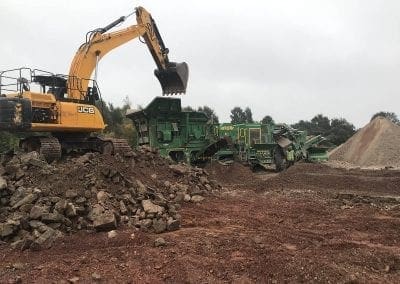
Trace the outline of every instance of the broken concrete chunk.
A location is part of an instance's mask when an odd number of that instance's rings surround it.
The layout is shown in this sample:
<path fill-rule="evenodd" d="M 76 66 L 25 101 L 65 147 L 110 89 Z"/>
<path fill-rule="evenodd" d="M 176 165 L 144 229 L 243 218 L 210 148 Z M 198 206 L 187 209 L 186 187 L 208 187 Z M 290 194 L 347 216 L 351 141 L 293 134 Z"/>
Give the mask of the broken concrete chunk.
<path fill-rule="evenodd" d="M 99 191 L 97 194 L 97 201 L 100 203 L 104 203 L 108 200 L 109 196 L 105 191 Z"/>
<path fill-rule="evenodd" d="M 155 233 L 160 233 L 164 232 L 167 228 L 167 224 L 165 220 L 161 219 L 154 219 L 152 225 Z"/>
<path fill-rule="evenodd" d="M 205 198 L 199 195 L 195 195 L 191 197 L 191 201 L 195 203 L 197 203 L 202 202 Z"/>
<path fill-rule="evenodd" d="M 65 211 L 65 215 L 68 217 L 73 217 L 77 216 L 77 212 L 76 208 L 73 203 L 68 203 L 66 208 Z"/>
<path fill-rule="evenodd" d="M 112 230 L 108 232 L 107 235 L 108 238 L 115 238 L 118 234 L 116 230 Z"/>
<path fill-rule="evenodd" d="M 126 215 L 128 212 L 127 208 L 124 202 L 121 200 L 120 203 L 120 210 L 121 214 Z"/>
<path fill-rule="evenodd" d="M 169 167 L 173 172 L 178 174 L 183 175 L 189 172 L 190 169 L 186 166 L 181 164 L 176 164 L 178 165 L 170 165 Z"/>
<path fill-rule="evenodd" d="M 191 200 L 191 196 L 189 194 L 185 194 L 184 196 L 184 200 L 185 202 L 189 202 Z"/>
<path fill-rule="evenodd" d="M 165 239 L 160 237 L 161 238 L 157 238 L 154 242 L 155 247 L 159 247 L 167 245 L 166 244 L 166 243 Z"/>
<path fill-rule="evenodd" d="M 24 171 L 23 170 L 19 168 L 15 173 L 15 176 L 14 177 L 16 181 L 18 181 L 24 177 L 25 175 Z"/>
<path fill-rule="evenodd" d="M 147 199 L 148 200 L 142 200 L 142 204 L 143 208 L 146 213 L 161 214 L 163 213 L 164 209 L 164 208 L 158 205 L 155 205 L 152 201 Z"/>
<path fill-rule="evenodd" d="M 47 208 L 40 206 L 33 206 L 30 211 L 29 218 L 32 219 L 40 219 L 44 213 L 49 213 L 48 208 Z"/>
<path fill-rule="evenodd" d="M 147 189 L 145 185 L 139 180 L 136 180 L 136 181 L 138 188 L 138 192 L 139 194 L 143 194 L 147 193 Z"/>
<path fill-rule="evenodd" d="M 44 213 L 41 217 L 42 222 L 47 223 L 55 223 L 62 222 L 64 218 L 63 217 L 62 215 L 56 212 L 57 213 Z"/>
<path fill-rule="evenodd" d="M 4 178 L 0 176 L 0 190 L 3 190 L 7 188 L 7 182 Z"/>
<path fill-rule="evenodd" d="M 209 183 L 208 179 L 206 177 L 202 176 L 202 178 L 201 176 L 199 180 L 201 184 L 205 185 Z"/>
<path fill-rule="evenodd" d="M 16 227 L 13 225 L 5 223 L 0 223 L 0 237 L 3 238 L 10 236 L 15 232 Z"/>
<path fill-rule="evenodd" d="M 98 231 L 106 231 L 113 230 L 117 228 L 117 222 L 114 213 L 110 211 L 105 211 L 104 213 L 94 216 L 93 224 L 95 229 Z"/>
<path fill-rule="evenodd" d="M 24 153 L 19 156 L 20 161 L 22 164 L 26 164 L 32 159 L 40 160 L 40 156 L 38 152 L 34 151 L 31 152 L 25 153 Z"/>
<path fill-rule="evenodd" d="M 46 231 L 42 233 L 39 237 L 34 240 L 31 246 L 32 249 L 50 248 L 53 244 L 55 240 L 63 236 L 63 235 L 60 231 L 47 227 Z"/>
<path fill-rule="evenodd" d="M 78 194 L 76 190 L 75 190 L 69 189 L 71 190 L 67 190 L 65 193 L 66 198 L 70 198 L 71 199 L 76 197 L 77 195 L 78 197 Z"/>
<path fill-rule="evenodd" d="M 180 221 L 176 220 L 172 219 L 174 218 L 169 218 L 167 221 L 167 230 L 170 231 L 174 231 L 179 229 L 180 227 Z"/>
<path fill-rule="evenodd" d="M 56 203 L 54 207 L 55 210 L 61 214 L 63 214 L 66 208 L 67 208 L 67 204 L 68 204 L 67 200 L 63 199 L 62 199 Z"/>
<path fill-rule="evenodd" d="M 27 204 L 31 204 L 35 202 L 38 197 L 36 194 L 30 193 L 16 203 L 13 207 L 12 205 L 12 209 L 16 209 L 22 206 L 23 205 Z"/>

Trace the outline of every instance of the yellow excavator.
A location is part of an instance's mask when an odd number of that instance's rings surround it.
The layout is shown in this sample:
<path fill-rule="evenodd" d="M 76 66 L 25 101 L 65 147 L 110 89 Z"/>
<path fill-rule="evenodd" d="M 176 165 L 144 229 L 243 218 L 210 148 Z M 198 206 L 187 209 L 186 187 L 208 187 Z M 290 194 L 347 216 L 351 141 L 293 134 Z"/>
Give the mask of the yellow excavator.
<path fill-rule="evenodd" d="M 185 62 L 181 63 L 170 62 L 168 58 L 168 50 L 165 46 L 155 22 L 150 14 L 143 7 L 137 7 L 131 15 L 121 17 L 105 27 L 96 29 L 87 33 L 85 42 L 79 48 L 71 63 L 69 75 L 60 75 L 36 69 L 24 68 L 13 69 L 0 72 L 0 130 L 15 132 L 41 132 L 47 135 L 32 135 L 20 141 L 20 146 L 26 151 L 37 151 L 49 161 L 61 158 L 62 152 L 73 150 L 95 151 L 112 154 L 119 152 L 124 153 L 131 150 L 125 139 L 104 138 L 98 135 L 106 126 L 101 113 L 96 106 L 96 102 L 100 101 L 100 93 L 96 82 L 97 68 L 100 59 L 110 51 L 136 38 L 140 40 L 146 44 L 157 66 L 154 72 L 161 85 L 163 95 L 181 94 L 186 92 L 188 77 L 188 67 Z M 137 23 L 121 30 L 108 32 L 119 24 L 135 13 Z"/>

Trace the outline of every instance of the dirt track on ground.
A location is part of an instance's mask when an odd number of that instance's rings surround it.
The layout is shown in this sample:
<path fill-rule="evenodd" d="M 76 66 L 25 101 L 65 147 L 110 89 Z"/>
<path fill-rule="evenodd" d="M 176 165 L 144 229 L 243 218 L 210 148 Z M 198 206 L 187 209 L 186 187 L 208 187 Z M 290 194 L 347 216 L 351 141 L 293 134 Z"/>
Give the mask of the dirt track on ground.
<path fill-rule="evenodd" d="M 258 173 L 253 174 L 237 166 L 233 172 L 242 172 L 240 179 L 223 179 L 224 191 L 219 196 L 209 197 L 199 205 L 185 204 L 181 211 L 183 222 L 180 230 L 159 235 L 139 232 L 130 229 L 120 230 L 116 238 L 108 239 L 106 233 L 80 233 L 65 237 L 60 244 L 48 250 L 36 251 L 11 251 L 7 245 L 1 245 L 0 283 L 20 279 L 25 283 L 67 280 L 76 277 L 82 282 L 93 282 L 92 274 L 97 272 L 103 282 L 189 282 L 193 283 L 234 282 L 238 283 L 283 282 L 322 282 L 326 283 L 349 282 L 390 282 L 395 283 L 400 281 L 400 203 L 400 171 L 370 171 L 333 169 L 322 165 L 300 164 L 279 175 Z M 166 247 L 154 247 L 154 240 L 161 236 L 167 241 Z M 217 169 L 214 174 L 221 176 L 223 169 Z"/>

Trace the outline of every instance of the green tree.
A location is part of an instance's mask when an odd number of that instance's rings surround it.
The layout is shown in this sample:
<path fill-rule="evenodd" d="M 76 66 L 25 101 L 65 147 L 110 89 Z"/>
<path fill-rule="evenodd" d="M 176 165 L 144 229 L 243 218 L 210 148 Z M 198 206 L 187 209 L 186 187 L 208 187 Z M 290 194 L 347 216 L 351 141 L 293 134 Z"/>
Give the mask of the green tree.
<path fill-rule="evenodd" d="M 182 108 L 182 111 L 187 111 L 188 112 L 195 111 L 195 109 L 190 106 L 186 106 Z"/>
<path fill-rule="evenodd" d="M 127 110 L 131 108 L 131 104 L 129 100 L 125 100 L 122 107 L 115 107 L 112 103 L 100 105 L 99 108 L 102 112 L 103 118 L 107 126 L 104 131 L 105 135 L 113 137 L 127 139 L 131 146 L 136 145 L 137 134 L 135 129 L 131 120 L 125 117 Z"/>
<path fill-rule="evenodd" d="M 214 110 L 207 106 L 202 106 L 204 107 L 200 107 L 199 106 L 198 111 L 206 113 L 207 116 L 211 119 L 213 123 L 219 123 L 219 119 Z"/>
<path fill-rule="evenodd" d="M 231 117 L 231 123 L 235 124 L 244 123 L 246 122 L 246 115 L 242 108 L 240 107 L 234 107 L 231 111 L 230 119 Z"/>
<path fill-rule="evenodd" d="M 309 121 L 302 120 L 292 125 L 292 127 L 301 130 L 307 131 L 308 135 L 322 135 L 330 142 L 336 145 L 342 144 L 348 139 L 355 133 L 355 126 L 343 118 L 338 118 L 330 119 L 326 117 L 321 114 L 319 114 Z"/>
<path fill-rule="evenodd" d="M 292 127 L 299 130 L 303 130 L 307 131 L 308 134 L 312 134 L 313 132 L 313 124 L 309 121 L 304 120 L 300 120 L 300 121 L 292 125 Z"/>
<path fill-rule="evenodd" d="M 261 122 L 263 124 L 273 124 L 275 123 L 273 118 L 269 115 L 268 115 L 264 116 L 264 117 Z"/>
<path fill-rule="evenodd" d="M 245 111 L 244 109 L 245 117 L 246 117 L 245 119 L 246 121 L 244 122 L 249 123 L 253 123 L 254 121 L 252 117 L 252 112 L 250 108 L 248 107 L 246 107 Z"/>
<path fill-rule="evenodd" d="M 397 124 L 399 124 L 400 122 L 397 115 L 393 112 L 387 112 L 381 111 L 377 113 L 376 113 L 372 116 L 371 121 L 377 117 L 383 117 L 388 119 L 394 123 Z"/>
<path fill-rule="evenodd" d="M 355 131 L 355 126 L 347 121 L 346 119 L 342 118 L 335 118 L 330 121 L 330 128 L 328 132 L 323 135 L 327 138 L 327 140 L 336 145 L 339 145 L 347 141 L 350 137 L 354 135 Z"/>
<path fill-rule="evenodd" d="M 319 114 L 317 115 L 311 119 L 312 129 L 313 134 L 322 134 L 327 133 L 330 129 L 330 120 L 328 117 L 321 115 L 323 114 Z"/>

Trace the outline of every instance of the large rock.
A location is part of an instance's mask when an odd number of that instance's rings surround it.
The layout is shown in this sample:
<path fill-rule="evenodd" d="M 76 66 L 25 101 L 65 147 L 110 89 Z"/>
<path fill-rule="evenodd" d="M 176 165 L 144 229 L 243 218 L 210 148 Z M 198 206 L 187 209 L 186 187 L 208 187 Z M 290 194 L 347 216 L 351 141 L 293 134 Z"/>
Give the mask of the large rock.
<path fill-rule="evenodd" d="M 195 195 L 191 197 L 191 201 L 195 203 L 197 203 L 202 202 L 205 198 L 199 195 Z"/>
<path fill-rule="evenodd" d="M 64 217 L 60 214 L 56 212 L 54 213 L 44 213 L 41 217 L 42 222 L 47 223 L 58 223 L 63 221 Z"/>
<path fill-rule="evenodd" d="M 178 164 L 176 165 L 170 165 L 169 168 L 175 173 L 180 175 L 184 175 L 190 171 L 190 168 L 182 164 Z"/>
<path fill-rule="evenodd" d="M 54 209 L 61 214 L 63 214 L 66 209 L 68 204 L 67 200 L 63 199 L 60 200 L 55 204 Z"/>
<path fill-rule="evenodd" d="M 167 222 L 165 220 L 161 219 L 153 219 L 153 223 L 152 225 L 155 233 L 160 233 L 164 232 L 167 228 Z"/>
<path fill-rule="evenodd" d="M 117 228 L 117 222 L 114 213 L 110 211 L 106 211 L 102 213 L 94 216 L 93 227 L 98 231 L 108 231 L 113 230 Z"/>
<path fill-rule="evenodd" d="M 149 214 L 162 214 L 164 210 L 164 208 L 160 206 L 153 203 L 151 202 L 153 201 L 146 199 L 148 200 L 142 200 L 142 205 L 145 212 Z"/>
<path fill-rule="evenodd" d="M 63 236 L 63 235 L 60 231 L 47 227 L 45 231 L 38 237 L 36 238 L 31 246 L 32 250 L 33 249 L 50 248 L 53 244 L 55 240 Z"/>
<path fill-rule="evenodd" d="M 17 181 L 21 180 L 25 175 L 24 171 L 22 169 L 18 169 L 14 175 L 14 179 Z"/>
<path fill-rule="evenodd" d="M 15 204 L 12 207 L 12 209 L 16 209 L 22 206 L 23 205 L 27 204 L 31 204 L 35 202 L 38 197 L 36 194 L 32 193 L 30 193 L 20 200 Z"/>
<path fill-rule="evenodd" d="M 45 227 L 47 226 L 43 223 L 39 221 L 35 220 L 31 220 L 30 222 L 29 220 L 29 226 L 33 229 L 42 230 L 39 228 L 43 227 Z"/>
<path fill-rule="evenodd" d="M 127 208 L 124 202 L 121 200 L 120 203 L 120 211 L 122 215 L 126 215 L 128 212 Z"/>
<path fill-rule="evenodd" d="M 82 164 L 88 163 L 93 159 L 94 155 L 95 154 L 88 152 L 90 153 L 87 153 L 81 156 L 75 160 L 78 163 L 84 165 Z"/>
<path fill-rule="evenodd" d="M 145 185 L 139 180 L 136 180 L 138 193 L 140 194 L 144 194 L 147 193 L 147 189 Z"/>
<path fill-rule="evenodd" d="M 40 156 L 38 152 L 34 151 L 28 153 L 24 153 L 19 156 L 19 157 L 21 164 L 29 164 L 27 163 L 31 160 L 40 160 Z"/>
<path fill-rule="evenodd" d="M 36 205 L 31 208 L 29 216 L 30 219 L 40 219 L 44 213 L 49 213 L 48 208 L 41 206 L 36 206 Z"/>
<path fill-rule="evenodd" d="M 157 238 L 154 242 L 155 247 L 159 247 L 167 245 L 166 244 L 166 243 L 165 239 L 160 237 L 161 238 Z"/>
<path fill-rule="evenodd" d="M 0 190 L 3 190 L 7 188 L 7 182 L 4 178 L 0 176 Z"/>
<path fill-rule="evenodd" d="M 65 193 L 65 197 L 68 198 L 72 199 L 73 198 L 77 197 L 78 195 L 77 191 L 75 190 L 69 189 L 71 190 L 67 190 Z"/>
<path fill-rule="evenodd" d="M 201 184 L 205 185 L 209 183 L 209 181 L 206 177 L 202 176 L 201 176 L 199 180 Z"/>
<path fill-rule="evenodd" d="M 174 231 L 179 229 L 180 227 L 180 221 L 178 220 L 174 220 L 173 218 L 169 218 L 167 221 L 167 230 L 170 231 Z"/>
<path fill-rule="evenodd" d="M 10 236 L 15 232 L 15 226 L 11 224 L 4 223 L 0 223 L 0 237 L 3 238 Z"/>
<path fill-rule="evenodd" d="M 109 198 L 109 196 L 107 192 L 103 191 L 99 191 L 97 194 L 97 199 L 98 203 L 104 204 Z"/>
<path fill-rule="evenodd" d="M 77 212 L 76 208 L 73 203 L 68 203 L 65 211 L 65 215 L 68 217 L 73 217 L 77 216 Z"/>

